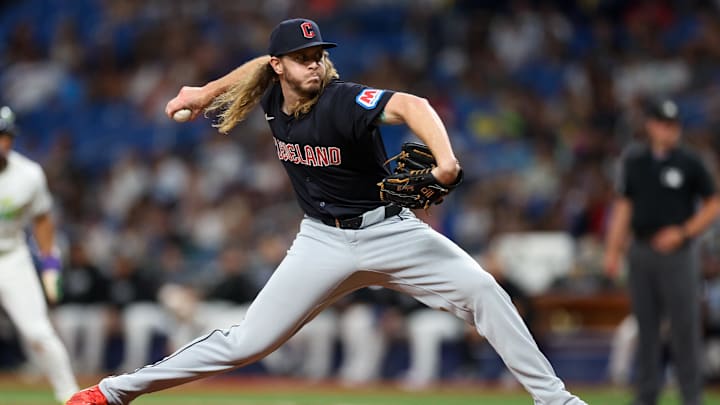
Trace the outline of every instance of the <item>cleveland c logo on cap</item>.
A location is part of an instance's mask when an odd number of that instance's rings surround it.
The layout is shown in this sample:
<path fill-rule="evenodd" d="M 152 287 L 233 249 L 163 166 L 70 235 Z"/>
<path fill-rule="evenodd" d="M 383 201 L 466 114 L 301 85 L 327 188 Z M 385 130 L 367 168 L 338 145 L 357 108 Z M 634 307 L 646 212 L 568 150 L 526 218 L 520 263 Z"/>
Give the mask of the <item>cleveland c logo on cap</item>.
<path fill-rule="evenodd" d="M 300 26 L 304 37 L 310 39 L 315 37 L 316 35 L 315 30 L 314 32 L 313 25 L 309 22 L 303 22 Z"/>

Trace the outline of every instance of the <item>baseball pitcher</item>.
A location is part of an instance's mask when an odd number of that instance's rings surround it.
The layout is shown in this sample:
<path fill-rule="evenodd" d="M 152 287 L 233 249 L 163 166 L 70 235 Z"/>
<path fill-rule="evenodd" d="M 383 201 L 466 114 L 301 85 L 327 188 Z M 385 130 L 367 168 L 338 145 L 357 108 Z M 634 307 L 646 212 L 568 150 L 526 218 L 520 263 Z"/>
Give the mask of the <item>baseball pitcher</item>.
<path fill-rule="evenodd" d="M 171 118 L 180 110 L 190 110 L 190 120 L 207 109 L 220 112 L 218 125 L 221 132 L 228 132 L 260 103 L 273 136 L 271 144 L 292 182 L 299 204 L 305 213 L 298 234 L 287 255 L 237 325 L 202 336 L 161 361 L 128 374 L 105 378 L 97 385 L 75 395 L 67 404 L 126 404 L 142 394 L 153 392 L 247 365 L 271 353 L 321 311 L 349 292 L 374 284 L 409 294 L 430 307 L 451 312 L 476 328 L 491 343 L 537 404 L 574 405 L 586 403 L 569 393 L 535 343 L 508 296 L 471 256 L 414 216 L 410 208 L 427 208 L 439 202 L 460 183 L 462 173 L 441 120 L 427 101 L 413 95 L 341 81 L 325 50 L 337 45 L 323 40 L 316 22 L 305 19 L 282 21 L 271 34 L 268 56 L 259 57 L 201 88 L 184 87 L 165 109 Z M 424 143 L 406 145 L 397 157 L 397 168 L 390 174 L 379 127 L 390 124 L 406 124 Z"/>

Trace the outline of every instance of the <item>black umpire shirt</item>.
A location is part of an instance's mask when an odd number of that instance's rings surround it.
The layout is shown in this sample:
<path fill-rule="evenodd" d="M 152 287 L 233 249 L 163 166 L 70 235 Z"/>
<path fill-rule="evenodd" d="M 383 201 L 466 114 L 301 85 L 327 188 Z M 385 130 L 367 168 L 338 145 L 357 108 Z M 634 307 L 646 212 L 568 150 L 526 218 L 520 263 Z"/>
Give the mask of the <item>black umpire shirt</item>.
<path fill-rule="evenodd" d="M 384 165 L 387 155 L 376 122 L 393 92 L 369 88 L 355 83 L 332 80 L 325 88 L 315 106 L 306 114 L 297 119 L 282 112 L 283 95 L 279 83 L 273 84 L 263 96 L 261 103 L 267 121 L 272 131 L 277 154 L 289 176 L 301 207 L 307 215 L 315 218 L 329 220 L 354 217 L 385 204 L 380 199 L 377 184 L 390 173 Z"/>
<path fill-rule="evenodd" d="M 666 226 L 682 224 L 695 213 L 699 198 L 707 198 L 715 192 L 712 178 L 697 154 L 683 147 L 678 147 L 670 151 L 666 157 L 656 158 L 647 144 L 632 144 L 624 151 L 621 159 L 617 191 L 631 201 L 632 211 L 631 228 L 637 239 L 646 239 L 652 237 L 655 232 Z"/>

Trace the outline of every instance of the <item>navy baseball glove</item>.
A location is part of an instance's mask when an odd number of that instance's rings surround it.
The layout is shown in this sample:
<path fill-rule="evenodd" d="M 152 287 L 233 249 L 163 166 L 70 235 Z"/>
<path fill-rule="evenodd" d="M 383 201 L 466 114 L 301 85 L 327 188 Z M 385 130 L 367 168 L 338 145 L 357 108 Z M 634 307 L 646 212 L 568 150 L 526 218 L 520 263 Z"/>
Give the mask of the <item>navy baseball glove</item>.
<path fill-rule="evenodd" d="M 431 172 L 436 165 L 436 161 L 429 148 L 425 145 L 411 142 L 407 142 L 402 145 L 400 153 L 390 159 L 386 163 L 396 160 L 397 164 L 392 175 L 386 177 L 379 183 L 381 200 L 412 209 L 426 209 L 435 204 L 440 204 L 443 200 L 462 180 L 462 170 L 454 183 L 450 185 L 445 185 L 438 182 Z"/>

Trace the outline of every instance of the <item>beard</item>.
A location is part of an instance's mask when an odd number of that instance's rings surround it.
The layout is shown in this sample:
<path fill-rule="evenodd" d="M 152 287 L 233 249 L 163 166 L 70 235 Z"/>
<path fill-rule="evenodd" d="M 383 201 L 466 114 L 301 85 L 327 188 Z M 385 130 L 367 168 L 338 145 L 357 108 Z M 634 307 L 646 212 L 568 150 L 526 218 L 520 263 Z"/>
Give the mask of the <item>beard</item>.
<path fill-rule="evenodd" d="M 311 99 L 317 95 L 322 87 L 322 79 L 308 83 L 307 82 L 308 78 L 298 78 L 287 74 L 285 78 L 290 88 L 303 98 L 307 99 Z"/>

